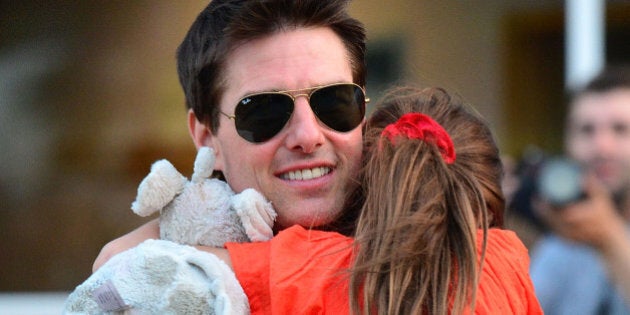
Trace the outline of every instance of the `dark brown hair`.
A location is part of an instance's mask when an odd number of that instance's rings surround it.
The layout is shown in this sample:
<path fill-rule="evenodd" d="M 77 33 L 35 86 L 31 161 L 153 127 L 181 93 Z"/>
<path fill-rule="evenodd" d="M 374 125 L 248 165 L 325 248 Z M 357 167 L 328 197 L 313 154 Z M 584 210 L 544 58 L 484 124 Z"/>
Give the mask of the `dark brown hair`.
<path fill-rule="evenodd" d="M 186 106 L 194 111 L 197 119 L 210 127 L 211 132 L 216 133 L 219 125 L 219 102 L 225 87 L 225 65 L 231 51 L 243 43 L 268 36 L 283 31 L 301 28 L 328 27 L 338 35 L 346 47 L 353 72 L 353 82 L 365 87 L 366 74 L 365 57 L 365 45 L 366 37 L 363 25 L 358 21 L 350 17 L 347 11 L 348 0 L 214 0 L 201 12 L 191 27 L 177 50 L 178 75 L 186 97 Z"/>
<path fill-rule="evenodd" d="M 589 93 L 603 93 L 618 88 L 630 88 L 630 65 L 618 65 L 612 66 L 613 65 L 607 67 L 589 82 L 582 90 L 578 92 L 578 95 Z"/>

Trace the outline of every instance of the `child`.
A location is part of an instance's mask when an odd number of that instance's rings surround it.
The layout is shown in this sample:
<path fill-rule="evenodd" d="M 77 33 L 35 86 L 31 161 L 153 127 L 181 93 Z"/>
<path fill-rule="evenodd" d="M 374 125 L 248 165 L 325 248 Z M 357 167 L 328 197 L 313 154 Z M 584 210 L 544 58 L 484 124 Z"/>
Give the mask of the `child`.
<path fill-rule="evenodd" d="M 351 281 L 353 309 L 374 309 L 380 314 L 415 314 L 426 312 L 431 314 L 462 313 L 465 307 L 474 307 L 478 284 L 483 288 L 486 283 L 478 283 L 485 251 L 487 227 L 502 226 L 504 201 L 500 185 L 502 170 L 499 153 L 487 124 L 483 120 L 440 89 L 415 90 L 410 88 L 402 88 L 389 93 L 382 104 L 372 115 L 366 129 L 366 163 L 361 184 L 366 198 L 355 235 L 357 250 Z M 506 232 L 495 230 L 492 235 L 492 243 Z M 512 234 L 506 241 L 513 241 L 525 251 Z M 487 260 L 492 264 L 495 256 L 488 256 Z M 490 254 L 497 253 L 491 247 Z"/>

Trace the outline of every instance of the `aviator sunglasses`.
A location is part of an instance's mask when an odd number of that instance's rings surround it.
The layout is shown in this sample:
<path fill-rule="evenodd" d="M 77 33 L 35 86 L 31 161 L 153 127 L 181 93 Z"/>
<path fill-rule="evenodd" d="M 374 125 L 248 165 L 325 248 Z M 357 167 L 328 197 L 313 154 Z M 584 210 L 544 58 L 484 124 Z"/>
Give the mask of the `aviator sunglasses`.
<path fill-rule="evenodd" d="M 364 117 L 366 104 L 369 100 L 360 86 L 353 83 L 338 83 L 304 89 L 256 93 L 244 97 L 237 104 L 234 115 L 229 115 L 221 111 L 219 112 L 235 122 L 237 133 L 244 139 L 253 143 L 262 143 L 272 138 L 280 132 L 290 119 L 294 109 L 296 97 L 306 96 L 312 110 L 318 119 L 329 128 L 339 132 L 347 132 L 359 126 Z M 310 93 L 288 94 L 291 92 L 306 91 L 310 89 Z"/>

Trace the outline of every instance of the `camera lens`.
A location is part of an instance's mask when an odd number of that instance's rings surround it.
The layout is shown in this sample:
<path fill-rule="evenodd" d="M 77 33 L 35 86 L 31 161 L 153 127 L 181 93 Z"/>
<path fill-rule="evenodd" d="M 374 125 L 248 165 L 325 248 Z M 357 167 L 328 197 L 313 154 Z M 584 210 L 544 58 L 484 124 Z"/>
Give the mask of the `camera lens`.
<path fill-rule="evenodd" d="M 577 200 L 583 195 L 582 184 L 582 172 L 580 168 L 576 163 L 565 158 L 557 158 L 545 162 L 541 167 L 538 179 L 538 191 L 541 196 L 553 205 L 561 206 Z"/>

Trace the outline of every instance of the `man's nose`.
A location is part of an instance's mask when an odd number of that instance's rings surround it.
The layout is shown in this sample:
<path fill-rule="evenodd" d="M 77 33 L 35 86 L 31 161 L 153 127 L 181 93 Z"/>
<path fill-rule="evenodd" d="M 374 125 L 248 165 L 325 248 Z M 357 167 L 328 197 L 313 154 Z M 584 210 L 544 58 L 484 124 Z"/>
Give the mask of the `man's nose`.
<path fill-rule="evenodd" d="M 614 134 L 610 132 L 604 131 L 600 131 L 595 134 L 594 139 L 594 148 L 597 152 L 596 153 L 601 156 L 607 156 L 613 153 L 616 149 L 616 143 Z"/>
<path fill-rule="evenodd" d="M 311 153 L 324 144 L 325 138 L 323 131 L 324 126 L 320 123 L 310 106 L 307 96 L 298 96 L 295 100 L 294 111 L 291 118 L 288 123 L 288 133 L 285 140 L 286 141 L 286 145 L 289 149 L 301 151 L 304 153 Z"/>

